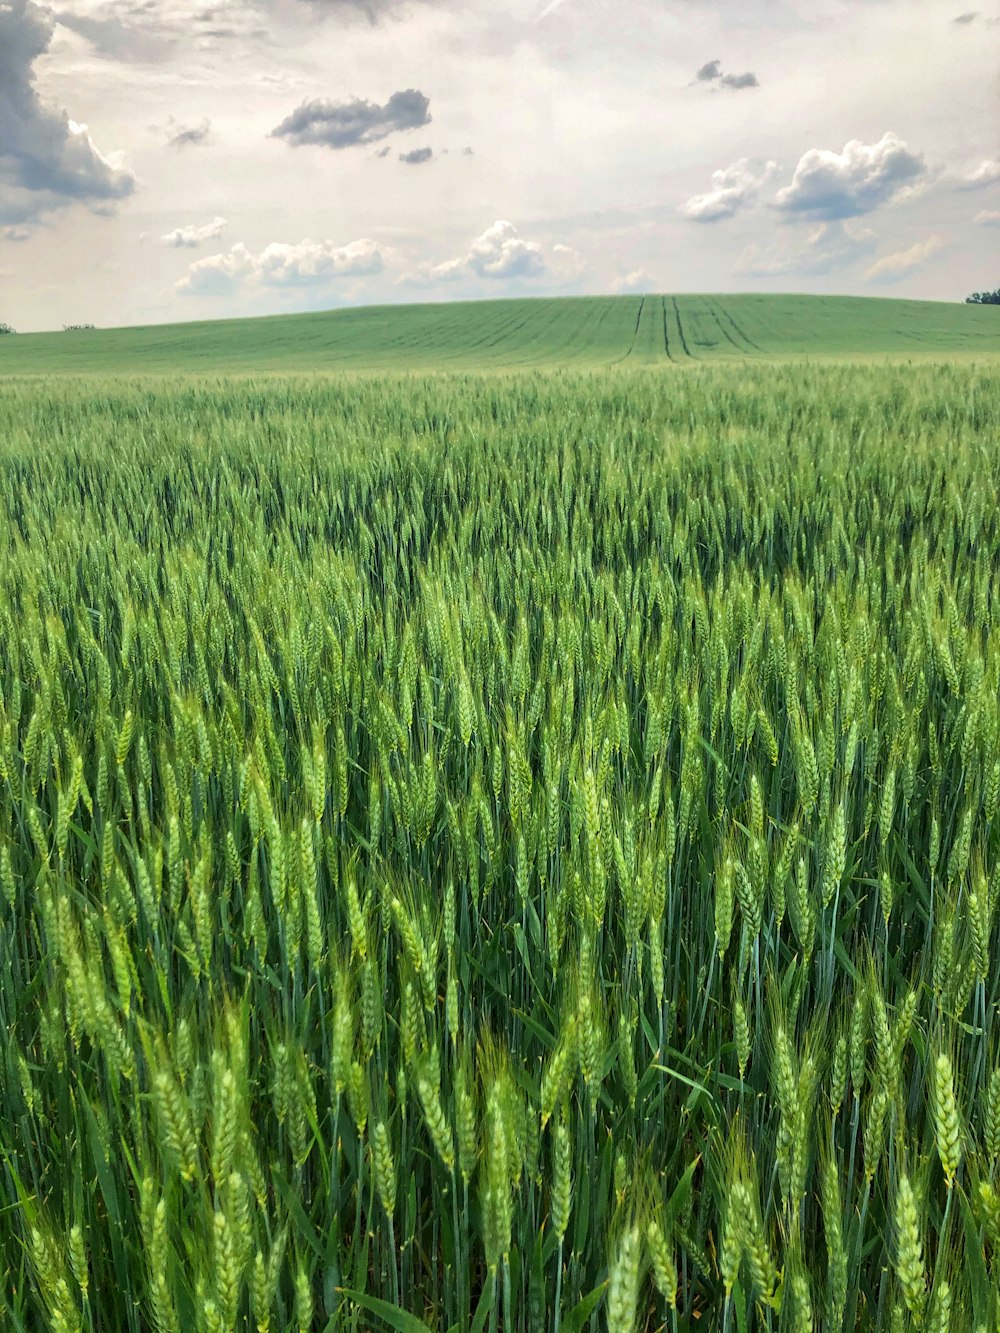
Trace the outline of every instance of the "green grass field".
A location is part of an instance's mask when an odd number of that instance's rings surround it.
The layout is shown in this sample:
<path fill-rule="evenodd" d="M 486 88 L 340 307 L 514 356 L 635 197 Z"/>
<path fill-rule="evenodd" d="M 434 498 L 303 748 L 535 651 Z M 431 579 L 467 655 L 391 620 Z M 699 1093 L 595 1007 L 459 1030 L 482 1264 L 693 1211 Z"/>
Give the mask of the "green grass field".
<path fill-rule="evenodd" d="M 0 375 L 68 373 L 157 374 L 264 372 L 509 370 L 552 367 L 600 368 L 617 364 L 690 366 L 700 361 L 764 359 L 982 357 L 1000 355 L 1000 310 L 955 304 L 847 297 L 744 295 L 629 296 L 518 300 L 347 309 L 321 313 L 146 327 L 22 335 L 0 339 Z"/>

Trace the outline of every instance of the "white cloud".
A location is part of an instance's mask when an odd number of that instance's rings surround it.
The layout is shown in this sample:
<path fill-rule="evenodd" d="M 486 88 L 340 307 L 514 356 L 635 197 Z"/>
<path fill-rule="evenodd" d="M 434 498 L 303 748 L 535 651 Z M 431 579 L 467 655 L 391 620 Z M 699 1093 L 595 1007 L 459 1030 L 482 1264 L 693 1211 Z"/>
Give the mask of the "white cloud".
<path fill-rule="evenodd" d="M 363 239 L 338 247 L 329 241 L 315 242 L 307 239 L 297 244 L 271 243 L 258 253 L 253 253 L 242 243 L 235 244 L 229 252 L 206 257 L 192 264 L 186 277 L 177 284 L 177 292 L 187 295 L 223 295 L 249 283 L 281 288 L 320 285 L 346 278 L 369 276 L 382 272 L 386 252 L 374 240 Z"/>
<path fill-rule="evenodd" d="M 192 225 L 179 227 L 164 235 L 160 239 L 162 245 L 173 248 L 196 248 L 205 241 L 218 238 L 225 230 L 227 225 L 226 219 L 217 216 L 212 221 L 200 226 Z"/>
<path fill-rule="evenodd" d="M 648 293 L 656 289 L 656 282 L 648 273 L 641 269 L 635 269 L 627 274 L 617 276 L 610 281 L 609 288 L 612 294 Z"/>
<path fill-rule="evenodd" d="M 960 180 L 960 187 L 966 189 L 977 189 L 986 187 L 1000 181 L 1000 161 L 986 158 L 978 167 L 964 175 Z"/>
<path fill-rule="evenodd" d="M 565 283 L 580 277 L 586 267 L 584 259 L 575 248 L 561 243 L 546 246 L 539 242 L 524 238 L 510 221 L 499 219 L 472 242 L 467 253 L 438 263 L 424 263 L 405 272 L 398 281 L 407 285 L 423 285 L 472 279 L 498 280 L 541 279 Z"/>
<path fill-rule="evenodd" d="M 557 243 L 551 247 L 551 255 L 547 263 L 548 272 L 561 279 L 566 280 L 581 276 L 586 267 L 585 261 L 580 253 L 573 247 Z"/>
<path fill-rule="evenodd" d="M 1000 210 L 988 210 L 984 209 L 979 211 L 975 216 L 974 220 L 977 224 L 991 226 L 1000 225 Z"/>
<path fill-rule="evenodd" d="M 925 241 L 915 243 L 906 249 L 889 254 L 879 259 L 866 270 L 865 277 L 870 280 L 897 281 L 926 264 L 930 259 L 944 248 L 944 242 L 939 236 L 931 236 Z"/>
<path fill-rule="evenodd" d="M 542 274 L 546 267 L 543 249 L 540 243 L 524 240 L 510 221 L 498 220 L 473 243 L 465 262 L 478 276 L 490 278 L 533 277 Z"/>
<path fill-rule="evenodd" d="M 867 144 L 857 139 L 849 141 L 840 153 L 823 149 L 808 149 L 796 166 L 791 184 L 778 191 L 775 203 L 783 211 L 826 220 L 839 220 L 863 215 L 911 190 L 928 173 L 923 157 L 911 151 L 906 143 L 892 132 L 886 132 L 877 143 Z"/>
<path fill-rule="evenodd" d="M 536 277 L 545 272 L 546 265 L 544 251 L 539 243 L 525 240 L 510 221 L 498 220 L 473 241 L 467 254 L 435 264 L 423 266 L 417 271 L 404 275 L 404 281 L 449 281 L 472 275 L 492 279 L 516 277 Z"/>
<path fill-rule="evenodd" d="M 683 217 L 700 222 L 712 222 L 731 217 L 748 203 L 755 199 L 760 188 L 776 167 L 776 163 L 770 162 L 761 175 L 754 174 L 747 159 L 743 159 L 726 168 L 717 170 L 712 174 L 710 190 L 690 198 L 679 210 Z"/>

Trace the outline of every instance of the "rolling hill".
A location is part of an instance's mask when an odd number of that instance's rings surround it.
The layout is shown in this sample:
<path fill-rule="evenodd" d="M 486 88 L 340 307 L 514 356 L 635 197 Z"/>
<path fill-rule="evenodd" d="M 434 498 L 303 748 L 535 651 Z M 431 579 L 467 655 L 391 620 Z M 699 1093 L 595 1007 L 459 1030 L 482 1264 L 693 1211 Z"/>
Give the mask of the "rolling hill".
<path fill-rule="evenodd" d="M 782 296 L 751 294 L 558 298 L 342 309 L 328 312 L 143 327 L 20 335 L 0 339 L 0 375 L 75 373 L 114 375 L 350 371 L 512 370 L 530 368 L 633 366 L 691 366 L 700 361 L 807 358 L 991 357 L 1000 355 L 1000 310 L 959 304 L 848 297 Z"/>

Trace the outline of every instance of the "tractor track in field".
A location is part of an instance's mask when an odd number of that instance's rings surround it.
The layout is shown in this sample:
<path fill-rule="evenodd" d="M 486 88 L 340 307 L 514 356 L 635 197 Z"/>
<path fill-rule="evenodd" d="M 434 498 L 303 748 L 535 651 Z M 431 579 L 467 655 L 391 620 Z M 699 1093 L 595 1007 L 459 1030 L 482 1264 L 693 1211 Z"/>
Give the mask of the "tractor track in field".
<path fill-rule="evenodd" d="M 684 333 L 678 305 L 677 298 L 673 297 L 672 302 L 678 327 L 678 331 L 682 347 L 686 356 L 691 359 L 695 359 L 688 346 L 686 338 Z"/>
<path fill-rule="evenodd" d="M 717 325 L 722 336 L 742 355 L 746 355 L 746 348 L 735 340 L 729 331 L 724 325 L 720 314 L 714 303 L 708 301 L 708 310 Z"/>
<path fill-rule="evenodd" d="M 668 330 L 668 319 L 666 303 L 666 297 L 661 297 L 662 309 L 664 350 L 669 361 L 676 363 L 670 349 Z"/>
<path fill-rule="evenodd" d="M 611 364 L 619 364 L 628 358 L 632 353 L 636 343 L 644 309 L 645 297 L 641 298 L 635 326 L 630 344 L 625 353 L 620 357 L 611 362 Z"/>
<path fill-rule="evenodd" d="M 738 336 L 751 348 L 758 353 L 763 353 L 763 349 L 749 337 L 736 321 L 729 310 L 724 305 L 720 305 L 719 308 L 725 316 Z"/>

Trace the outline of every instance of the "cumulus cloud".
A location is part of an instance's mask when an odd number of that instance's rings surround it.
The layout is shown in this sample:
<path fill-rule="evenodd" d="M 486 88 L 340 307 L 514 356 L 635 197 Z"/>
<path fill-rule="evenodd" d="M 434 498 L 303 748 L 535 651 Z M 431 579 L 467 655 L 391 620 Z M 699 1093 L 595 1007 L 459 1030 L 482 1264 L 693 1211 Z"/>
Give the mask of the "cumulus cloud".
<path fill-rule="evenodd" d="M 433 149 L 429 147 L 424 147 L 399 154 L 399 160 L 404 163 L 410 165 L 421 165 L 432 160 L 433 156 Z"/>
<path fill-rule="evenodd" d="M 304 102 L 272 131 L 272 137 L 283 138 L 293 146 L 318 145 L 338 149 L 377 142 L 396 132 L 423 127 L 430 122 L 429 99 L 415 88 L 394 92 L 384 105 L 357 98 L 344 102 L 321 99 Z"/>
<path fill-rule="evenodd" d="M 735 273 L 749 276 L 772 277 L 787 275 L 821 276 L 855 263 L 871 254 L 877 244 L 877 239 L 872 231 L 855 222 L 822 222 L 809 229 L 801 243 L 784 241 L 779 247 L 763 248 L 753 243 L 748 247 L 735 267 Z"/>
<path fill-rule="evenodd" d="M 928 173 L 922 155 L 912 152 L 906 143 L 892 132 L 887 132 L 877 143 L 866 144 L 859 140 L 850 140 L 841 152 L 812 148 L 799 159 L 790 185 L 778 191 L 775 203 L 783 212 L 824 220 L 835 220 L 861 216 L 913 189 Z"/>
<path fill-rule="evenodd" d="M 986 159 L 978 167 L 964 175 L 959 182 L 960 186 L 965 189 L 978 189 L 990 186 L 1000 181 L 1000 160 Z"/>
<path fill-rule="evenodd" d="M 1000 210 L 980 210 L 975 216 L 974 221 L 980 225 L 1000 225 Z"/>
<path fill-rule="evenodd" d="M 206 257 L 192 264 L 186 277 L 177 284 L 176 290 L 183 295 L 220 295 L 230 293 L 246 284 L 258 284 L 269 287 L 282 288 L 322 285 L 342 279 L 369 276 L 381 272 L 384 264 L 384 252 L 376 241 L 365 238 L 339 247 L 328 241 L 315 242 L 307 239 L 297 244 L 271 243 L 258 253 L 251 252 L 243 243 L 236 243 L 229 252 Z"/>
<path fill-rule="evenodd" d="M 405 283 L 421 285 L 475 278 L 490 280 L 533 279 L 545 278 L 564 282 L 577 278 L 584 269 L 583 259 L 573 247 L 557 243 L 548 248 L 538 242 L 524 238 L 514 224 L 502 219 L 495 222 L 473 241 L 465 254 L 437 264 L 425 264 L 404 274 L 400 280 Z"/>
<path fill-rule="evenodd" d="M 173 248 L 196 248 L 205 241 L 218 238 L 225 230 L 227 225 L 226 219 L 217 217 L 202 226 L 192 225 L 179 227 L 159 238 L 162 245 Z"/>
<path fill-rule="evenodd" d="M 709 82 L 720 78 L 722 73 L 721 64 L 721 60 L 715 59 L 704 64 L 696 73 L 696 80 L 704 82 Z"/>
<path fill-rule="evenodd" d="M 717 170 L 712 175 L 710 189 L 687 200 L 680 208 L 680 213 L 690 220 L 705 223 L 714 222 L 734 215 L 756 197 L 761 186 L 777 166 L 774 162 L 768 163 L 763 174 L 757 175 L 752 169 L 748 159 L 742 159 L 729 167 Z"/>
<path fill-rule="evenodd" d="M 498 220 L 473 243 L 466 261 L 473 271 L 481 277 L 490 278 L 534 277 L 545 272 L 545 260 L 542 246 L 536 242 L 525 240 L 509 221 Z"/>
<path fill-rule="evenodd" d="M 923 266 L 945 246 L 943 240 L 937 236 L 931 236 L 925 241 L 915 243 L 906 249 L 889 254 L 879 259 L 866 270 L 865 277 L 870 280 L 897 281 Z"/>
<path fill-rule="evenodd" d="M 974 22 L 978 16 L 978 11 L 967 11 L 955 17 L 952 22 L 957 25 L 968 25 Z"/>
<path fill-rule="evenodd" d="M 211 121 L 206 118 L 199 125 L 187 127 L 183 126 L 172 126 L 169 132 L 168 145 L 174 148 L 182 148 L 201 145 L 209 139 L 211 130 Z"/>
<path fill-rule="evenodd" d="M 473 241 L 467 254 L 426 269 L 427 276 L 437 279 L 457 278 L 471 274 L 483 278 L 494 279 L 539 277 L 546 269 L 545 253 L 540 243 L 524 239 L 513 224 L 505 220 L 497 220 Z"/>
<path fill-rule="evenodd" d="M 721 79 L 721 86 L 736 90 L 759 87 L 757 76 L 752 72 L 748 71 L 737 75 L 726 74 Z"/>
<path fill-rule="evenodd" d="M 106 210 L 135 191 L 136 177 L 114 156 L 104 156 L 92 141 L 85 125 L 77 124 L 63 111 L 42 102 L 35 87 L 34 62 L 49 49 L 54 29 L 52 12 L 28 0 L 0 0 L 0 222 L 15 225 L 33 222 L 78 200 L 98 210 Z"/>

